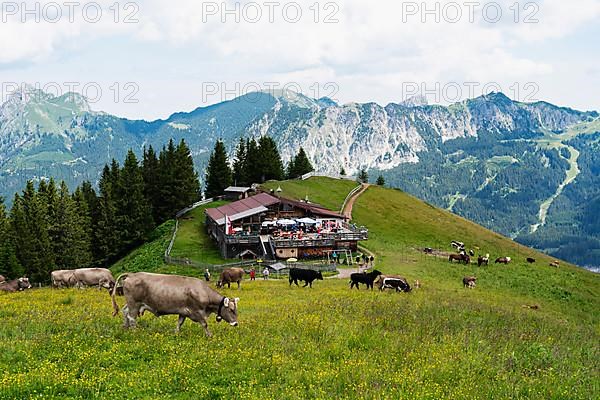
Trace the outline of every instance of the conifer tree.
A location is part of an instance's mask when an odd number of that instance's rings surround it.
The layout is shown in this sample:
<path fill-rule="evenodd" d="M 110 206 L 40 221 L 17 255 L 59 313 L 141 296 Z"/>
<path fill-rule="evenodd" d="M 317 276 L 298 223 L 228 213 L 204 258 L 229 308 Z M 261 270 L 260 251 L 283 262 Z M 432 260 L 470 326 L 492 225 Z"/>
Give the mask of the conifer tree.
<path fill-rule="evenodd" d="M 9 217 L 8 217 L 4 203 L 4 199 L 0 196 L 0 274 L 10 278 L 16 278 L 21 276 L 23 272 L 22 268 L 17 259 L 16 254 L 14 237 Z"/>
<path fill-rule="evenodd" d="M 76 237 L 77 255 L 76 265 L 91 266 L 93 261 L 92 250 L 92 234 L 93 228 L 92 213 L 85 195 L 83 189 L 77 187 L 72 197 L 75 207 L 76 225 L 76 232 L 79 235 Z"/>
<path fill-rule="evenodd" d="M 106 165 L 103 170 L 101 178 L 99 182 L 99 196 L 97 200 L 97 220 L 93 236 L 95 259 L 96 263 L 101 264 L 105 264 L 114 259 L 120 250 L 120 241 L 119 234 L 117 230 L 116 207 L 110 168 Z"/>
<path fill-rule="evenodd" d="M 346 172 L 345 168 L 342 166 L 341 166 L 339 174 L 342 176 L 346 176 L 347 173 Z"/>
<path fill-rule="evenodd" d="M 144 182 L 144 194 L 152 209 L 153 219 L 158 223 L 163 222 L 160 217 L 159 212 L 161 200 L 161 186 L 159 161 L 153 147 L 150 145 L 148 149 L 144 148 L 143 152 L 142 171 Z"/>
<path fill-rule="evenodd" d="M 365 168 L 362 168 L 359 172 L 358 176 L 357 178 L 358 182 L 364 183 L 368 183 L 368 174 Z"/>
<path fill-rule="evenodd" d="M 52 242 L 56 265 L 57 269 L 71 269 L 85 267 L 89 266 L 90 261 L 89 242 L 83 223 L 83 218 L 78 215 L 78 211 L 75 202 L 69 193 L 66 183 L 62 181 L 59 188 L 54 219 L 51 222 Z"/>
<path fill-rule="evenodd" d="M 377 179 L 376 184 L 380 186 L 384 186 L 385 184 L 385 180 L 383 176 L 381 175 L 379 175 Z"/>
<path fill-rule="evenodd" d="M 195 170 L 192 156 L 189 148 L 183 139 L 182 139 L 176 149 L 175 158 L 175 180 L 174 182 L 177 193 L 176 197 L 177 201 L 174 205 L 174 213 L 190 205 L 199 200 L 200 196 L 200 186 L 197 172 Z"/>
<path fill-rule="evenodd" d="M 232 169 L 233 175 L 233 181 L 234 185 L 239 186 L 246 186 L 252 184 L 248 182 L 248 175 L 246 172 L 246 141 L 241 137 L 237 147 Z"/>
<path fill-rule="evenodd" d="M 144 183 L 141 170 L 134 152 L 130 149 L 127 154 L 123 168 L 120 172 L 120 194 L 116 199 L 116 204 L 117 226 L 119 231 L 120 247 L 123 250 L 129 250 L 134 246 L 140 244 L 145 238 L 147 234 L 153 227 L 153 221 L 150 207 L 144 195 Z"/>
<path fill-rule="evenodd" d="M 288 178 L 293 179 L 301 176 L 310 172 L 315 171 L 303 148 L 300 147 L 298 154 L 292 159 L 288 165 Z"/>
<path fill-rule="evenodd" d="M 159 175 L 160 189 L 159 187 L 160 198 L 157 206 L 158 210 L 155 212 L 160 223 L 172 218 L 178 210 L 176 206 L 178 193 L 175 185 L 176 179 L 176 149 L 172 139 L 168 142 L 168 146 L 163 148 L 159 155 Z"/>
<path fill-rule="evenodd" d="M 16 252 L 19 263 L 23 266 L 24 271 L 34 282 L 45 282 L 49 280 L 49 272 L 55 269 L 53 247 L 50 241 L 47 213 L 47 206 L 45 196 L 38 194 L 32 181 L 28 181 L 22 196 L 15 195 L 15 202 L 11 211 L 11 218 L 13 222 L 13 228 L 16 240 Z M 46 190 L 45 185 L 42 190 Z"/>
<path fill-rule="evenodd" d="M 249 185 L 256 183 L 260 183 L 262 178 L 262 173 L 260 169 L 260 157 L 258 145 L 254 138 L 249 138 L 246 143 L 246 156 L 244 164 L 244 169 L 246 177 L 247 183 Z"/>
<path fill-rule="evenodd" d="M 224 144 L 221 140 L 218 140 L 215 145 L 214 149 L 210 156 L 207 168 L 205 182 L 206 186 L 205 195 L 208 198 L 218 196 L 223 194 L 224 189 L 231 185 L 232 181 L 232 174 L 229 166 L 228 159 Z"/>
<path fill-rule="evenodd" d="M 284 172 L 283 163 L 275 142 L 270 136 L 263 136 L 259 139 L 258 146 L 258 165 L 261 176 L 259 182 L 262 183 L 268 180 L 283 180 L 285 175 Z"/>

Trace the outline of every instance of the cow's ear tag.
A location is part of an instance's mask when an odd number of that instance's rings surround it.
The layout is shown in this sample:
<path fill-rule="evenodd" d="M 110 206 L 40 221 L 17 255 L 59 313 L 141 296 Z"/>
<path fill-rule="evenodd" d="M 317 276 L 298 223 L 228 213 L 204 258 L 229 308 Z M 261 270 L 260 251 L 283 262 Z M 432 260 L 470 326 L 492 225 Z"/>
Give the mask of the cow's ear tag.
<path fill-rule="evenodd" d="M 224 306 L 227 307 L 229 306 L 229 298 L 226 297 L 224 300 Z"/>

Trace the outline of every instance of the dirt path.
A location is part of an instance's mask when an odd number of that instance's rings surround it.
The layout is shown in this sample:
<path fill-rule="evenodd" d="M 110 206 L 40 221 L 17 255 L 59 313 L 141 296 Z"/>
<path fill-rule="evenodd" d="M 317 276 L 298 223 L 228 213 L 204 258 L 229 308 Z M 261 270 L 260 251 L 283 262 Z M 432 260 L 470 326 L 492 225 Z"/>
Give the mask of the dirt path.
<path fill-rule="evenodd" d="M 365 192 L 370 185 L 367 183 L 362 183 L 360 189 L 358 190 L 349 198 L 347 200 L 343 207 L 342 214 L 350 220 L 352 219 L 352 212 L 353 206 L 357 198 Z M 337 268 L 338 274 L 331 278 L 344 279 L 349 279 L 352 273 L 366 270 L 367 268 L 358 267 L 356 268 Z"/>
<path fill-rule="evenodd" d="M 370 184 L 366 183 L 362 183 L 361 188 L 348 199 L 343 208 L 342 213 L 345 216 L 350 220 L 352 219 L 352 212 L 353 206 L 356 200 L 360 195 L 366 191 Z"/>

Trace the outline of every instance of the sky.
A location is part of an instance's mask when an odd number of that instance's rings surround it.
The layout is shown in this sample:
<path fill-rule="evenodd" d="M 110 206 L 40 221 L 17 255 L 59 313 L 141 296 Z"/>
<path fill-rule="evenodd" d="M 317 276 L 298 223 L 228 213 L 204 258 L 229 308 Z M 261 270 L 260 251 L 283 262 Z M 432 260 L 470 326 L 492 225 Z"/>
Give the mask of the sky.
<path fill-rule="evenodd" d="M 290 89 L 314 98 L 329 97 L 340 103 L 359 102 L 396 103 L 419 94 L 426 96 L 429 103 L 447 104 L 498 90 L 519 101 L 544 101 L 581 110 L 600 110 L 600 0 L 418 1 L 389 0 L 307 1 L 200 1 L 196 0 L 82 1 L 2 1 L 0 11 L 0 76 L 2 101 L 17 87 L 26 83 L 56 94 L 75 91 L 87 96 L 93 109 L 133 119 L 167 118 L 170 114 L 224 101 L 259 89 Z"/>

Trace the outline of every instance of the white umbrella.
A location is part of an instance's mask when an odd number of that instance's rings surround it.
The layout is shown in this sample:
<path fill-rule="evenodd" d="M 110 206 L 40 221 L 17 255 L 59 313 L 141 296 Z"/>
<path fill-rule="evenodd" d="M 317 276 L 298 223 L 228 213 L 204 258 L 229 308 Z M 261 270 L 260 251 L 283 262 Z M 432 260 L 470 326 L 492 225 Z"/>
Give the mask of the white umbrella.
<path fill-rule="evenodd" d="M 282 219 L 277 221 L 277 225 L 295 225 L 296 223 L 295 221 L 287 219 Z"/>
<path fill-rule="evenodd" d="M 306 217 L 302 218 L 295 220 L 300 223 L 309 224 L 314 225 L 312 224 L 317 224 L 317 221 L 313 219 Z"/>

